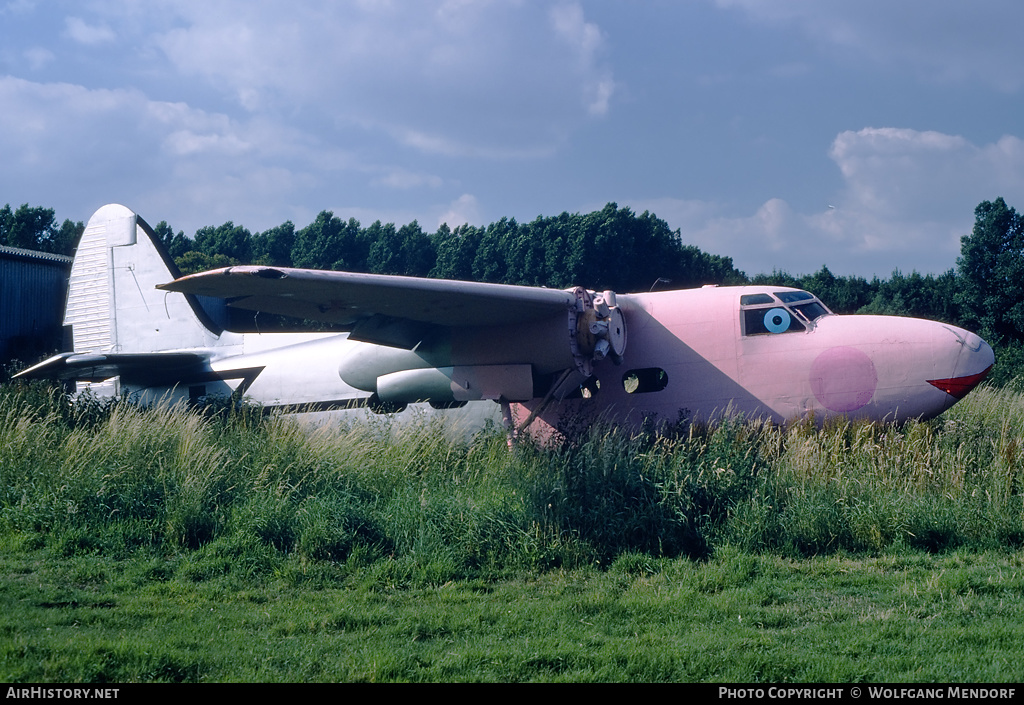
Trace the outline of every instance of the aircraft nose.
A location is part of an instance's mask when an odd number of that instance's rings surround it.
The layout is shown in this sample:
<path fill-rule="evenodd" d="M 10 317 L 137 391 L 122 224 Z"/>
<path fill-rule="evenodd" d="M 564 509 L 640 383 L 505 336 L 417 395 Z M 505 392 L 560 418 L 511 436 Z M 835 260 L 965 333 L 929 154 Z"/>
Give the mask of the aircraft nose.
<path fill-rule="evenodd" d="M 991 347 L 977 335 L 968 331 L 950 326 L 944 326 L 955 336 L 961 348 L 954 365 L 951 376 L 947 378 L 926 380 L 932 385 L 958 400 L 962 399 L 988 375 L 994 363 L 994 353 Z"/>

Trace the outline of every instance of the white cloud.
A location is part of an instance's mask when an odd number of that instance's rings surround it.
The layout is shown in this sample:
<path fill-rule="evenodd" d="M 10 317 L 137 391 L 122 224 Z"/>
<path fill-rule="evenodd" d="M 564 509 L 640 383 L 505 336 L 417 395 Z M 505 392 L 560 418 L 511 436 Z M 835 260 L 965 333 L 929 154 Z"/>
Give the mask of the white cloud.
<path fill-rule="evenodd" d="M 551 143 L 542 142 L 533 144 L 504 144 L 496 142 L 491 144 L 472 143 L 444 133 L 429 133 L 394 125 L 381 121 L 379 125 L 382 131 L 390 134 L 397 143 L 413 148 L 426 155 L 434 155 L 452 158 L 466 158 L 498 160 L 508 160 L 539 159 L 550 156 L 555 152 L 554 142 L 561 142 L 553 138 Z"/>
<path fill-rule="evenodd" d="M 797 273 L 807 266 L 816 269 L 820 265 L 806 265 L 803 258 L 792 250 L 794 239 L 798 241 L 808 231 L 800 215 L 794 212 L 787 202 L 778 198 L 769 199 L 751 215 L 738 215 L 724 204 L 703 201 L 668 198 L 643 200 L 631 200 L 626 203 L 636 211 L 649 210 L 668 222 L 673 229 L 679 229 L 684 244 L 692 244 L 707 252 L 732 258 L 736 266 L 750 274 L 779 269 Z M 798 261 L 799 267 L 791 266 Z"/>
<path fill-rule="evenodd" d="M 52 51 L 41 47 L 33 47 L 23 52 L 23 56 L 28 60 L 30 68 L 35 72 L 54 62 L 55 56 Z"/>
<path fill-rule="evenodd" d="M 196 228 L 244 217 L 247 227 L 258 229 L 273 226 L 293 216 L 293 202 L 314 192 L 322 194 L 336 184 L 330 176 L 351 166 L 347 154 L 322 146 L 301 133 L 259 118 L 240 122 L 223 115 L 198 110 L 181 103 L 152 101 L 136 90 L 92 90 L 66 83 L 44 84 L 0 76 L 0 151 L 8 168 L 0 171 L 0 188 L 12 202 L 52 203 L 38 194 L 60 194 L 61 207 L 77 209 L 76 219 L 84 219 L 100 204 L 121 201 L 146 216 L 174 220 L 175 227 L 191 232 Z"/>
<path fill-rule="evenodd" d="M 1024 192 L 1024 141 L 1008 134 L 993 144 L 977 146 L 962 137 L 930 131 L 890 128 L 866 128 L 856 132 L 846 131 L 837 136 L 829 153 L 842 172 L 847 187 L 840 198 L 846 209 L 869 212 L 880 218 L 898 218 L 910 214 L 941 220 L 962 216 L 964 202 L 972 202 L 970 210 L 980 201 L 1001 195 Z"/>
<path fill-rule="evenodd" d="M 615 89 L 615 83 L 609 70 L 598 68 L 597 56 L 604 42 L 604 38 L 598 25 L 586 21 L 582 7 L 578 2 L 557 5 L 551 9 L 549 15 L 553 28 L 558 36 L 567 43 L 575 55 L 576 67 L 583 77 L 583 97 L 588 113 L 597 116 L 603 115 L 608 112 L 610 101 Z"/>
<path fill-rule="evenodd" d="M 8 14 L 15 15 L 19 15 L 26 14 L 34 10 L 38 0 L 9 0 L 0 10 L 0 15 Z"/>
<path fill-rule="evenodd" d="M 223 135 L 215 133 L 199 134 L 187 129 L 171 132 L 164 141 L 164 147 L 176 156 L 188 156 L 201 153 L 217 152 L 233 156 L 238 156 L 250 150 L 252 146 L 241 139 L 236 135 Z"/>
<path fill-rule="evenodd" d="M 88 131 L 98 116 L 106 116 L 110 123 L 108 129 L 118 130 L 123 124 L 123 115 L 116 108 L 130 108 L 133 99 L 140 96 L 131 91 L 87 90 L 79 86 L 63 83 L 41 84 L 10 77 L 0 77 L 0 102 L 4 107 L 0 114 L 0 142 L 6 163 L 11 169 L 5 170 L 9 178 L 14 178 L 17 167 L 31 164 L 38 168 L 60 169 L 63 155 L 79 153 L 86 150 Z"/>
<path fill-rule="evenodd" d="M 578 54 L 580 66 L 586 66 L 590 65 L 603 40 L 599 27 L 595 24 L 586 22 L 582 8 L 578 2 L 557 5 L 550 10 L 550 16 L 553 27 L 559 35 L 571 45 Z"/>
<path fill-rule="evenodd" d="M 484 168 L 460 163 L 554 161 L 580 125 L 613 109 L 617 86 L 607 62 L 604 33 L 580 3 L 542 4 L 510 0 L 425 0 L 417 3 L 370 1 L 351 3 L 316 0 L 290 5 L 233 0 L 211 3 L 204 0 L 105 0 L 73 7 L 72 16 L 48 15 L 31 3 L 4 6 L 5 15 L 19 10 L 26 43 L 3 48 L 5 65 L 32 67 L 50 83 L 8 80 L 1 86 L 0 153 L 10 167 L 0 178 L 10 198 L 84 209 L 81 218 L 97 205 L 118 199 L 139 210 L 181 214 L 174 226 L 184 230 L 228 219 L 255 229 L 313 215 L 343 195 L 369 213 L 432 222 L 443 214 L 455 221 L 479 221 L 480 209 L 472 195 L 457 198 L 464 178 L 493 179 Z M 381 200 L 387 190 L 403 190 L 408 197 L 399 205 Z"/>
<path fill-rule="evenodd" d="M 403 190 L 425 187 L 437 188 L 442 185 L 443 179 L 433 174 L 419 173 L 400 168 L 389 169 L 382 175 L 374 178 L 370 181 L 371 185 Z"/>
<path fill-rule="evenodd" d="M 745 270 L 813 271 L 825 263 L 837 271 L 887 274 L 894 267 L 938 272 L 952 265 L 977 203 L 1003 194 L 1011 204 L 1024 190 L 1024 143 L 1019 136 L 977 137 L 1015 115 L 1013 98 L 991 92 L 1024 86 L 1024 46 L 1015 36 L 1017 22 L 991 22 L 1006 2 L 982 0 L 977 4 L 918 3 L 828 3 L 817 0 L 716 0 L 719 6 L 754 24 L 737 33 L 734 17 L 707 22 L 707 48 L 692 63 L 663 61 L 665 44 L 645 48 L 647 18 L 665 19 L 664 38 L 678 22 L 695 22 L 690 37 L 704 31 L 707 7 L 670 3 L 638 12 L 630 5 L 514 0 L 305 0 L 291 5 L 243 0 L 113 0 L 63 5 L 65 14 L 22 0 L 1 9 L 10 41 L 0 49 L 3 73 L 23 72 L 20 79 L 0 77 L 0 186 L 11 201 L 81 208 L 77 219 L 106 201 L 121 200 L 148 216 L 186 230 L 231 219 L 256 231 L 290 218 L 300 225 L 331 204 L 339 216 L 422 223 L 481 224 L 504 215 L 558 211 L 600 194 L 624 204 L 624 191 L 673 195 L 699 193 L 704 200 L 658 199 L 628 203 L 655 212 L 708 252 L 734 257 Z M 955 116 L 913 111 L 934 108 L 935 85 L 917 94 L 922 75 L 930 82 L 959 81 L 947 105 L 970 103 L 972 110 Z M 812 73 L 843 91 L 854 111 L 815 110 L 824 95 L 802 96 Z M 744 75 L 750 56 L 763 57 L 755 73 L 777 91 L 743 93 L 715 82 Z M 886 90 L 904 92 L 895 103 L 857 92 L 891 68 Z M 956 125 L 964 136 L 889 126 L 839 132 L 877 119 L 878 125 Z M 808 183 L 799 195 L 773 183 Z M 840 57 L 841 71 L 823 65 L 822 56 Z M 769 24 L 779 33 L 763 42 Z M 611 24 L 627 12 L 631 21 Z"/>
<path fill-rule="evenodd" d="M 588 113 L 595 116 L 605 115 L 609 109 L 610 101 L 615 89 L 615 82 L 609 78 L 605 78 L 596 82 L 596 84 L 587 87 L 585 93 Z"/>
<path fill-rule="evenodd" d="M 809 273 L 827 264 L 836 273 L 886 276 L 895 268 L 937 273 L 955 266 L 961 236 L 970 232 L 976 204 L 1002 196 L 1011 197 L 1024 192 L 1024 139 L 1006 135 L 994 143 L 978 146 L 959 136 L 900 128 L 868 128 L 838 134 L 829 151 L 845 182 L 830 206 L 813 213 L 798 213 L 780 197 L 768 200 L 752 215 L 739 214 L 724 204 L 674 199 L 633 200 L 628 204 L 638 210 L 651 210 L 680 230 L 684 241 L 716 254 L 733 257 L 737 266 L 750 274 L 780 269 L 794 274 Z"/>
<path fill-rule="evenodd" d="M 424 153 L 494 159 L 550 153 L 579 121 L 608 113 L 616 85 L 609 68 L 600 62 L 604 37 L 595 23 L 586 21 L 579 3 L 559 5 L 548 14 L 547 7 L 511 1 L 477 2 L 451 1 L 344 4 L 313 0 L 295 5 L 270 5 L 228 0 L 216 3 L 186 2 L 167 5 L 180 13 L 177 22 L 156 32 L 155 41 L 178 72 L 197 78 L 224 93 L 251 112 L 295 112 L 331 121 L 341 132 L 354 126 L 392 136 L 401 144 Z"/>
<path fill-rule="evenodd" d="M 105 24 L 93 25 L 89 24 L 79 17 L 66 17 L 65 22 L 65 34 L 75 41 L 88 46 L 94 46 L 111 42 L 116 39 L 116 35 L 112 29 Z"/>
<path fill-rule="evenodd" d="M 437 225 L 446 224 L 453 229 L 464 224 L 469 224 L 480 223 L 480 211 L 478 202 L 475 196 L 468 194 L 464 194 L 449 205 L 448 209 L 437 218 Z"/>
<path fill-rule="evenodd" d="M 821 2 L 817 0 L 714 0 L 719 7 L 740 10 L 756 21 L 779 26 L 794 25 L 812 41 L 884 67 L 908 69 L 930 80 L 944 82 L 979 82 L 1007 92 L 1017 92 L 1024 84 L 1024 44 L 1019 41 L 1019 17 L 1019 2 L 1015 0 L 978 0 L 968 3 L 957 0 L 935 0 L 893 3 L 886 0 L 862 0 L 844 3 Z"/>
<path fill-rule="evenodd" d="M 995 143 L 978 146 L 961 137 L 930 131 L 890 128 L 866 128 L 859 131 L 841 133 L 834 142 L 830 154 L 844 175 L 845 189 L 837 197 L 837 209 L 830 219 L 817 219 L 814 224 L 840 236 L 860 252 L 922 253 L 922 260 L 936 262 L 941 258 L 951 267 L 959 250 L 959 238 L 971 229 L 974 207 L 981 201 L 1024 192 L 1024 142 L 1013 136 L 1004 136 Z"/>

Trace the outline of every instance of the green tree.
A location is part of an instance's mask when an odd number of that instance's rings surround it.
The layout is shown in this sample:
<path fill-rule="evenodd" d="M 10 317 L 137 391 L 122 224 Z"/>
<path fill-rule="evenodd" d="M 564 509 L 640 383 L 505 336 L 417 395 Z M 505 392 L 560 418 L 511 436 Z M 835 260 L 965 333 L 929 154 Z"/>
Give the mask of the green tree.
<path fill-rule="evenodd" d="M 573 241 L 571 217 L 566 211 L 557 216 L 537 219 L 531 224 L 533 235 L 540 240 L 544 254 L 543 278 L 539 284 L 555 287 L 566 287 L 577 283 L 573 281 L 575 269 L 574 264 L 575 255 L 570 252 Z"/>
<path fill-rule="evenodd" d="M 481 229 L 464 223 L 453 230 L 443 223 L 431 238 L 435 254 L 435 263 L 429 274 L 429 277 L 459 280 L 473 280 L 473 265 L 483 232 Z"/>
<path fill-rule="evenodd" d="M 378 219 L 366 229 L 366 236 L 370 244 L 367 262 L 368 271 L 379 274 L 394 274 L 399 272 L 402 266 L 401 243 L 398 233 L 393 223 L 383 224 Z"/>
<path fill-rule="evenodd" d="M 154 233 L 173 259 L 181 257 L 193 249 L 194 245 L 193 241 L 185 236 L 183 230 L 175 234 L 172 227 L 165 221 L 160 221 L 154 228 Z"/>
<path fill-rule="evenodd" d="M 240 265 L 239 261 L 222 254 L 209 254 L 196 250 L 190 250 L 174 260 L 182 276 L 230 266 Z"/>
<path fill-rule="evenodd" d="M 58 226 L 53 208 L 31 207 L 27 204 L 23 204 L 14 212 L 8 203 L 0 210 L 0 244 L 18 248 L 34 250 L 64 255 L 72 255 L 84 229 L 84 223 L 67 220 Z"/>
<path fill-rule="evenodd" d="M 487 226 L 481 235 L 474 258 L 472 270 L 474 280 L 486 282 L 505 283 L 511 283 L 508 274 L 507 254 L 518 230 L 517 220 L 504 217 L 498 221 Z"/>
<path fill-rule="evenodd" d="M 751 279 L 751 283 L 791 287 L 805 290 L 815 294 L 835 313 L 845 314 L 854 313 L 874 300 L 879 284 L 877 277 L 871 283 L 862 277 L 854 276 L 837 276 L 825 265 L 817 273 L 796 277 L 776 270 L 769 274 L 757 275 Z"/>
<path fill-rule="evenodd" d="M 647 212 L 639 216 L 610 202 L 602 210 L 584 214 L 564 212 L 554 217 L 539 217 L 527 224 L 519 224 L 513 219 L 504 218 L 490 225 L 476 237 L 472 251 L 472 278 L 476 280 L 562 288 L 577 285 L 598 289 L 613 289 L 620 292 L 647 291 L 659 280 L 669 280 L 672 286 L 683 288 L 705 284 L 742 283 L 746 276 L 734 268 L 730 258 L 710 255 L 693 246 L 683 245 L 679 231 L 671 231 L 666 222 Z M 437 252 L 444 269 L 452 268 L 457 253 L 462 263 L 469 255 L 464 249 L 470 239 L 467 234 L 460 242 L 443 233 L 438 236 Z"/>
<path fill-rule="evenodd" d="M 959 306 L 962 321 L 995 344 L 1024 340 L 1024 267 L 1024 221 L 1001 197 L 993 201 L 984 201 L 975 208 L 975 222 L 972 233 L 961 238 L 961 256 L 957 259 L 958 283 L 955 300 Z"/>
<path fill-rule="evenodd" d="M 62 223 L 60 229 L 56 232 L 52 241 L 52 253 L 68 256 L 73 255 L 84 232 L 85 224 L 81 221 L 72 221 L 66 218 Z"/>
<path fill-rule="evenodd" d="M 731 257 L 706 254 L 694 245 L 679 245 L 678 263 L 666 278 L 670 281 L 673 287 L 680 288 L 701 286 L 711 284 L 737 285 L 747 282 L 746 275 L 734 267 Z"/>
<path fill-rule="evenodd" d="M 294 224 L 290 221 L 286 222 L 276 227 L 257 234 L 253 236 L 253 255 L 255 263 L 280 267 L 292 267 L 292 252 L 295 245 L 296 235 Z"/>
<path fill-rule="evenodd" d="M 873 298 L 874 292 L 872 284 L 862 277 L 852 276 L 836 276 L 824 264 L 821 269 L 814 274 L 800 278 L 800 287 L 816 294 L 834 311 L 838 313 L 853 313 L 870 302 Z"/>
<path fill-rule="evenodd" d="M 938 276 L 928 275 L 924 276 L 915 271 L 908 275 L 904 275 L 896 269 L 888 280 L 874 280 L 873 286 L 875 293 L 870 302 L 856 311 L 860 313 L 909 316 L 959 324 L 959 310 L 955 302 L 957 282 L 955 273 L 952 269 Z"/>
<path fill-rule="evenodd" d="M 538 218 L 535 222 L 520 225 L 514 233 L 510 232 L 507 239 L 506 264 L 506 283 L 539 286 L 547 286 L 551 280 L 546 267 L 547 256 L 543 228 L 536 225 L 543 220 Z"/>
<path fill-rule="evenodd" d="M 435 266 L 435 250 L 430 238 L 419 226 L 418 221 L 414 221 L 398 229 L 391 222 L 383 226 L 378 220 L 368 229 L 366 235 L 371 243 L 367 263 L 369 270 L 374 273 L 414 276 L 426 276 Z"/>
<path fill-rule="evenodd" d="M 321 269 L 331 269 L 360 272 L 366 272 L 370 243 L 358 221 L 351 217 L 346 223 L 329 211 L 322 211 L 311 224 L 296 233 L 291 255 L 293 266 L 302 268 Z"/>
<path fill-rule="evenodd" d="M 233 222 L 229 221 L 218 227 L 209 226 L 201 228 L 197 231 L 193 240 L 194 244 L 194 249 L 209 256 L 222 255 L 232 259 L 239 263 L 251 263 L 253 259 L 253 245 L 251 233 L 245 228 L 241 226 L 235 226 Z"/>
<path fill-rule="evenodd" d="M 749 279 L 749 283 L 754 285 L 783 286 L 795 288 L 803 288 L 802 280 L 783 271 L 774 269 L 770 274 L 763 273 L 754 276 Z M 827 305 L 830 302 L 824 301 Z"/>

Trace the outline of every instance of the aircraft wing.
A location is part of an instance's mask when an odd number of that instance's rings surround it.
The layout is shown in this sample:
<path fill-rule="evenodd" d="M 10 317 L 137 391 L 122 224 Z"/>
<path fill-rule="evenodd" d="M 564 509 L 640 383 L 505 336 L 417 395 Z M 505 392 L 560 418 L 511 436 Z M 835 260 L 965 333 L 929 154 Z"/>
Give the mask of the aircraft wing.
<path fill-rule="evenodd" d="M 521 286 L 385 275 L 258 266 L 235 266 L 187 276 L 157 287 L 164 290 L 223 298 L 229 306 L 343 325 L 352 331 L 350 338 L 389 345 L 406 346 L 430 326 L 462 327 L 518 323 L 546 317 L 567 310 L 575 304 L 577 297 L 570 291 Z"/>
<path fill-rule="evenodd" d="M 120 353 L 114 354 L 69 352 L 59 354 L 18 373 L 14 377 L 26 379 L 53 379 L 98 382 L 120 375 L 129 375 L 133 378 L 153 384 L 168 382 L 176 383 L 183 378 L 204 373 L 208 370 L 208 356 L 201 353 L 176 352 L 154 353 Z"/>

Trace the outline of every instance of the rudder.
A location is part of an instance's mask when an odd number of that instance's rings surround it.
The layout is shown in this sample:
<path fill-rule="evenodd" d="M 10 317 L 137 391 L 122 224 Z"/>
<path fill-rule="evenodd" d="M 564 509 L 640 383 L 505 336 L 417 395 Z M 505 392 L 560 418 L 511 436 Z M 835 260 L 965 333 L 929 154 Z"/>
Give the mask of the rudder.
<path fill-rule="evenodd" d="M 111 204 L 102 207 L 90 218 L 77 249 L 71 271 L 64 324 L 71 326 L 75 352 L 113 353 L 205 349 L 219 345 L 222 331 L 194 297 L 157 290 L 155 286 L 175 279 L 179 273 L 151 227 L 133 211 L 121 205 Z"/>

